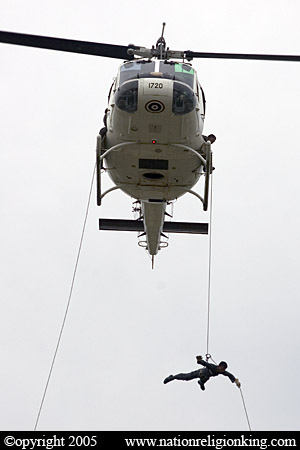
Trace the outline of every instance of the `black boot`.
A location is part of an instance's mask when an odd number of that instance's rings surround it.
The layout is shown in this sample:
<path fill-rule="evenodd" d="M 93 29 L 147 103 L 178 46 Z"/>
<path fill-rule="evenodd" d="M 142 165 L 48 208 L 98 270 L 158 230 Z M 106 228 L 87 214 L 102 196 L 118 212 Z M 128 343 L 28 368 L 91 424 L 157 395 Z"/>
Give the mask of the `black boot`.
<path fill-rule="evenodd" d="M 202 383 L 200 379 L 198 382 L 198 383 L 202 391 L 203 390 L 204 392 L 205 388 L 203 381 Z"/>
<path fill-rule="evenodd" d="M 166 384 L 169 382 L 174 380 L 175 379 L 173 375 L 172 375 L 168 376 L 168 377 L 164 379 L 163 383 Z"/>

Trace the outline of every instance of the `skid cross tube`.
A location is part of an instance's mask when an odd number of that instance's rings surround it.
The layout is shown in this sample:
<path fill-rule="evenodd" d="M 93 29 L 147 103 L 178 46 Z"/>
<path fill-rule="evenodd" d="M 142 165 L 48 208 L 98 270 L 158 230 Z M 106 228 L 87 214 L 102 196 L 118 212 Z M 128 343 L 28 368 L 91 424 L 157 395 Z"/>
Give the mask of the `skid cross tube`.
<path fill-rule="evenodd" d="M 208 141 L 203 143 L 202 147 L 204 147 L 205 151 L 206 159 L 204 159 L 200 153 L 192 148 L 188 146 L 181 144 L 171 144 L 175 147 L 181 148 L 188 151 L 192 152 L 194 154 L 200 159 L 201 163 L 205 168 L 205 174 L 204 195 L 204 199 L 199 195 L 193 191 L 189 190 L 187 191 L 198 197 L 202 201 L 204 211 L 207 211 L 208 204 L 209 186 L 212 165 L 211 148 L 211 143 L 212 142 Z"/>
<path fill-rule="evenodd" d="M 114 186 L 109 189 L 102 194 L 101 193 L 100 200 L 100 201 L 102 200 L 104 196 L 105 196 L 109 193 L 116 190 L 120 189 L 123 185 L 123 184 L 118 186 Z"/>
<path fill-rule="evenodd" d="M 206 167 L 206 161 L 199 152 L 195 150 L 188 146 L 181 144 L 171 144 L 172 146 L 181 148 L 185 150 L 187 150 L 195 154 L 200 160 L 202 164 Z M 202 144 L 205 145 L 206 143 Z"/>
<path fill-rule="evenodd" d="M 105 158 L 112 152 L 121 150 L 129 145 L 134 145 L 139 143 L 137 142 L 127 142 L 118 144 L 106 150 L 103 147 L 103 139 L 101 135 L 97 135 L 96 158 L 96 171 L 97 175 L 96 179 L 97 187 L 97 205 L 100 206 L 103 197 L 108 193 L 116 189 L 110 189 L 102 195 L 101 192 L 101 173 L 102 163 Z M 116 187 L 119 188 L 120 186 Z"/>
<path fill-rule="evenodd" d="M 186 192 L 192 194 L 198 198 L 202 203 L 203 205 L 204 203 L 204 201 L 203 196 L 202 198 L 199 194 L 192 190 L 186 190 Z"/>
<path fill-rule="evenodd" d="M 121 150 L 123 148 L 129 145 L 135 145 L 139 143 L 137 142 L 133 142 L 133 141 L 131 142 L 127 142 L 118 144 L 114 146 L 107 150 L 101 155 L 100 160 L 101 162 L 104 158 L 108 157 L 106 156 L 113 151 Z"/>

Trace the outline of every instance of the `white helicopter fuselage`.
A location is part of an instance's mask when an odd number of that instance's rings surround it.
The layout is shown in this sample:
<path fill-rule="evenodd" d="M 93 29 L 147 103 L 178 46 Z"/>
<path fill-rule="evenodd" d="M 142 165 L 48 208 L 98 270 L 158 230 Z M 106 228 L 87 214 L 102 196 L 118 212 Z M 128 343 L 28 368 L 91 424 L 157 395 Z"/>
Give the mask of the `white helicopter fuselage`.
<path fill-rule="evenodd" d="M 107 156 L 106 161 L 108 172 L 113 182 L 129 195 L 139 200 L 148 202 L 152 200 L 170 201 L 179 197 L 196 184 L 202 171 L 201 162 L 197 156 L 185 148 L 179 148 L 178 143 L 200 151 L 204 141 L 202 136 L 204 116 L 204 97 L 195 75 L 195 71 L 191 67 L 193 87 L 187 85 L 180 81 L 164 78 L 160 68 L 164 61 L 159 61 L 144 63 L 155 65 L 150 76 L 140 77 L 120 84 L 122 69 L 135 63 L 129 62 L 122 65 L 111 91 L 107 114 L 107 130 L 105 147 L 109 148 L 122 143 L 133 143 L 120 150 L 111 153 Z M 174 102 L 173 98 L 174 83 L 183 91 L 187 91 L 192 98 L 186 100 L 194 103 L 189 108 L 184 104 L 184 100 L 178 100 L 178 111 L 174 111 Z M 132 100 L 126 90 L 127 86 L 131 90 Z M 119 99 L 122 88 L 125 92 L 123 98 Z M 122 101 L 130 104 L 123 107 Z"/>
<path fill-rule="evenodd" d="M 167 203 L 176 199 L 192 189 L 204 172 L 203 156 L 203 145 L 205 141 L 202 135 L 205 112 L 205 99 L 195 71 L 190 64 L 161 60 L 148 60 L 142 59 L 123 63 L 110 90 L 109 102 L 104 121 L 106 127 L 102 142 L 102 154 L 106 153 L 105 158 L 105 167 L 115 185 L 127 194 L 141 202 L 141 217 L 144 223 L 144 231 L 146 235 L 145 246 L 152 257 L 161 247 L 161 240 Z"/>

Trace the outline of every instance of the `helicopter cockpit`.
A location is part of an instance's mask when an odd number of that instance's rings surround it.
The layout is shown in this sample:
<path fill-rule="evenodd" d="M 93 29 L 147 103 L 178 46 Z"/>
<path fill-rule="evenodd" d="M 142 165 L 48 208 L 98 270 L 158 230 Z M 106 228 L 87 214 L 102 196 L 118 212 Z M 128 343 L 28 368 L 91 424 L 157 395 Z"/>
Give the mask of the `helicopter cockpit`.
<path fill-rule="evenodd" d="M 162 78 L 171 79 L 185 83 L 193 89 L 194 85 L 194 69 L 190 65 L 183 63 L 164 61 L 159 61 L 159 67 L 155 67 L 155 62 L 151 60 L 137 60 L 139 61 L 127 62 L 120 67 L 120 72 L 119 85 L 121 86 L 123 83 L 132 79 L 145 78 Z"/>
<path fill-rule="evenodd" d="M 134 79 L 142 78 L 149 78 L 155 76 L 150 74 L 155 71 L 155 62 L 151 60 L 137 60 L 139 61 L 127 62 L 120 67 L 120 74 L 119 83 L 120 87 L 124 82 Z"/>
<path fill-rule="evenodd" d="M 188 85 L 192 90 L 194 86 L 194 69 L 188 64 L 169 61 L 160 61 L 159 71 L 162 75 L 163 78 L 172 79 L 183 83 Z"/>
<path fill-rule="evenodd" d="M 138 80 L 141 78 L 153 78 L 161 80 L 166 79 L 173 80 L 173 99 L 172 112 L 176 115 L 180 115 L 189 113 L 195 108 L 197 91 L 197 83 L 195 83 L 195 70 L 188 64 L 169 61 L 138 60 L 124 63 L 120 68 L 119 75 L 118 90 L 116 94 L 116 104 L 120 109 L 129 113 L 133 113 L 137 110 L 138 98 Z"/>

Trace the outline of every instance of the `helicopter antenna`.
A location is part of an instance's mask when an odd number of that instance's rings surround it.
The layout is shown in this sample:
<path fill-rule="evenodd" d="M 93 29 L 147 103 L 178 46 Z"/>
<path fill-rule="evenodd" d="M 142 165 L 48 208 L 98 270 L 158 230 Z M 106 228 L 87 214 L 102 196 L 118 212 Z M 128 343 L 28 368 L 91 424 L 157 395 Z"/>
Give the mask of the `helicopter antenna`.
<path fill-rule="evenodd" d="M 164 59 L 162 58 L 165 57 L 166 46 L 166 42 L 163 36 L 166 23 L 164 22 L 163 21 L 162 27 L 162 31 L 161 36 L 157 41 L 156 45 L 156 49 L 159 53 L 160 55 L 160 59 Z"/>

